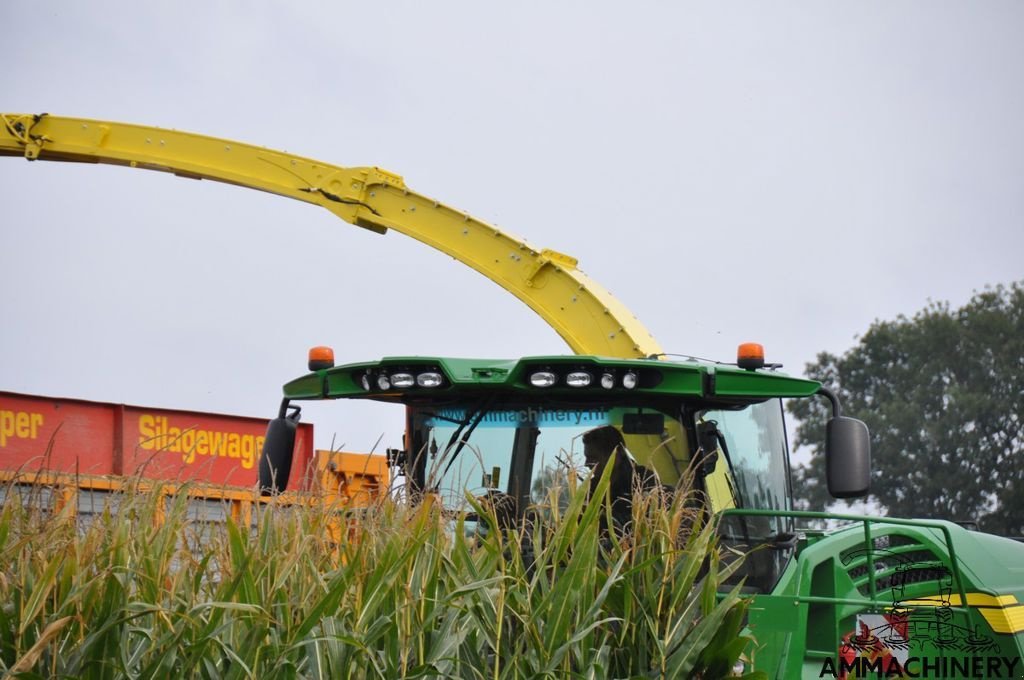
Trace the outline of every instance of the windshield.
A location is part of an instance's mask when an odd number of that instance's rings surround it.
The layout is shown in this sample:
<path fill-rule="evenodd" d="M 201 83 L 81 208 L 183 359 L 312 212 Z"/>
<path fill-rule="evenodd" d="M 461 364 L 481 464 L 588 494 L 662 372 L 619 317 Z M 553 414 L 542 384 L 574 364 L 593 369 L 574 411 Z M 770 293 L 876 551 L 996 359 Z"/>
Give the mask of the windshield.
<path fill-rule="evenodd" d="M 789 476 L 787 444 L 780 400 L 771 400 L 739 410 L 716 410 L 703 412 L 698 423 L 713 422 L 722 436 L 734 486 L 737 506 L 746 508 L 790 510 Z"/>
<path fill-rule="evenodd" d="M 580 477 L 587 472 L 583 451 L 582 435 L 598 428 L 612 426 L 621 432 L 629 455 L 640 464 L 650 466 L 667 483 L 674 483 L 685 468 L 687 457 L 686 441 L 679 418 L 650 407 L 610 407 L 602 405 L 563 403 L 504 403 L 497 405 L 482 401 L 438 406 L 411 406 L 413 441 L 412 453 L 414 474 L 422 488 L 438 494 L 446 508 L 467 510 L 466 493 L 477 497 L 493 491 L 510 494 L 519 509 L 547 500 L 552 490 L 564 487 L 570 476 Z"/>
<path fill-rule="evenodd" d="M 715 473 L 727 474 L 734 506 L 747 509 L 791 510 L 788 450 L 781 401 L 774 399 L 737 410 L 709 410 L 699 414 L 698 427 L 711 427 L 716 433 L 727 469 L 719 461 Z M 746 577 L 746 586 L 766 593 L 773 588 L 791 555 L 791 551 L 778 548 L 791 537 L 791 519 L 771 516 L 739 516 L 726 514 L 722 523 L 722 536 L 725 541 L 745 550 L 767 543 L 775 549 L 757 550 L 748 555 L 738 577 Z"/>

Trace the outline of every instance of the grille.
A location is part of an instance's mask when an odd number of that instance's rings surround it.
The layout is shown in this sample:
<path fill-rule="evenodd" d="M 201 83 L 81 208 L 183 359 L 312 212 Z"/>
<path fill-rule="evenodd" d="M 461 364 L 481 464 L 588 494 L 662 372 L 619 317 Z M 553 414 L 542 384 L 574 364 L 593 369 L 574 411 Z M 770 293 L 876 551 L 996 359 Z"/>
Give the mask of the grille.
<path fill-rule="evenodd" d="M 874 577 L 876 593 L 880 598 L 886 597 L 886 591 L 891 591 L 892 601 L 897 602 L 903 598 L 903 587 L 913 584 L 936 581 L 939 588 L 952 585 L 951 571 L 933 551 L 912 537 L 900 534 L 888 534 L 873 538 L 872 547 L 875 572 Z M 870 576 L 868 572 L 868 550 L 864 543 L 840 553 L 840 559 L 860 594 L 867 597 L 870 593 Z"/>

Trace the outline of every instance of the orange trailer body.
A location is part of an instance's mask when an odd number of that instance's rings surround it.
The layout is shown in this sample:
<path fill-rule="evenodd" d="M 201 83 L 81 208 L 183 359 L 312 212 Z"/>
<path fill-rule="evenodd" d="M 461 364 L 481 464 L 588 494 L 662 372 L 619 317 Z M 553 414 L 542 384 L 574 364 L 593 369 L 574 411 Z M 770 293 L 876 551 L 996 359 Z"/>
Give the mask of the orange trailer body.
<path fill-rule="evenodd" d="M 21 485 L 65 487 L 64 496 L 76 494 L 75 488 L 108 491 L 120 490 L 127 479 L 173 494 L 186 482 L 189 495 L 244 505 L 255 499 L 259 460 L 267 425 L 265 419 L 0 392 L 0 482 Z M 363 507 L 388 493 L 388 472 L 384 456 L 314 450 L 313 425 L 300 423 L 297 431 L 293 465 L 290 472 L 288 502 L 307 502 L 314 497 L 340 507 Z"/>
<path fill-rule="evenodd" d="M 264 419 L 103 403 L 0 392 L 0 469 L 11 471 L 46 471 L 65 474 L 135 476 L 147 479 L 173 482 L 200 481 L 213 485 L 252 487 L 257 481 L 259 459 L 267 424 Z M 313 427 L 308 424 L 300 424 L 296 438 L 295 459 L 289 481 L 294 489 L 308 489 L 313 458 Z"/>

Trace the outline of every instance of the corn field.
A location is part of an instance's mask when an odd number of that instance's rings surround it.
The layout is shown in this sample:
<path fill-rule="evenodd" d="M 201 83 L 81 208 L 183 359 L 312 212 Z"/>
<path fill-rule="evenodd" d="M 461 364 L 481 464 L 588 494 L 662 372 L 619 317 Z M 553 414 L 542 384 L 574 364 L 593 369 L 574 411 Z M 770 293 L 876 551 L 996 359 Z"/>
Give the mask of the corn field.
<path fill-rule="evenodd" d="M 431 504 L 386 503 L 345 515 L 327 508 L 265 504 L 249 526 L 228 520 L 211 524 L 189 519 L 186 494 L 127 493 L 84 525 L 70 506 L 51 514 L 9 492 L 0 515 L 0 676 L 7 678 L 465 678 L 475 680 L 513 678 L 714 678 L 731 676 L 737 660 L 752 650 L 754 641 L 741 633 L 746 601 L 722 584 L 733 568 L 720 561 L 713 527 L 703 522 L 687 498 L 636 497 L 629 532 L 608 531 L 607 505 L 588 501 L 586 485 L 578 485 L 533 514 L 529 523 L 502 529 L 492 506 L 474 499 L 481 523 L 450 516 Z"/>

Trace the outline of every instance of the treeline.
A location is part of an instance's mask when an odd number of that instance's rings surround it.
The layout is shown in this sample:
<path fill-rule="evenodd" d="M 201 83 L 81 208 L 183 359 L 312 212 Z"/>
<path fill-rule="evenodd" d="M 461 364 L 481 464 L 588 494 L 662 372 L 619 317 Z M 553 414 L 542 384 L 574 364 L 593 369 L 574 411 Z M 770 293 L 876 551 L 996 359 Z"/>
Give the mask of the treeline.
<path fill-rule="evenodd" d="M 964 306 L 954 309 L 947 303 L 933 303 L 913 316 L 874 322 L 855 347 L 840 356 L 822 352 L 807 368 L 806 375 L 826 384 L 838 392 L 845 414 L 865 421 L 871 431 L 874 471 L 870 498 L 893 516 L 977 521 L 984 530 L 1005 535 L 1024 536 L 1024 284 L 1018 282 L 977 292 Z M 796 494 L 808 508 L 821 509 L 831 500 L 824 487 L 823 422 L 827 405 L 817 400 L 793 400 L 788 407 L 801 421 L 795 444 L 812 449 L 810 464 L 795 471 Z"/>

